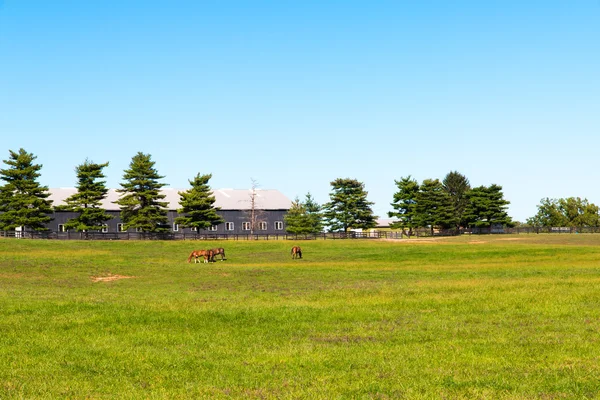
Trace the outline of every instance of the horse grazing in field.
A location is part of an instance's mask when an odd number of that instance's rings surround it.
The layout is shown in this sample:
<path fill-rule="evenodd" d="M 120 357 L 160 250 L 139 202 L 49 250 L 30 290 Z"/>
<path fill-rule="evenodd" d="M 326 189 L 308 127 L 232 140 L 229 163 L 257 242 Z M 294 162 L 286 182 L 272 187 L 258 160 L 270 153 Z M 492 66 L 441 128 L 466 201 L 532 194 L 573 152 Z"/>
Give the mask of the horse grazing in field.
<path fill-rule="evenodd" d="M 302 251 L 300 247 L 298 246 L 293 246 L 291 250 L 292 259 L 299 258 L 301 259 L 302 257 Z"/>
<path fill-rule="evenodd" d="M 190 254 L 187 261 L 190 263 L 192 258 L 194 258 L 194 263 L 199 263 L 199 257 L 203 257 L 204 259 L 204 263 L 208 263 L 210 259 L 214 257 L 212 250 L 195 250 L 190 253 Z"/>
<path fill-rule="evenodd" d="M 213 262 L 215 261 L 214 257 L 218 255 L 221 255 L 221 261 L 224 261 L 226 258 L 224 248 L 215 248 L 210 250 L 214 253 L 213 254 L 211 260 Z"/>

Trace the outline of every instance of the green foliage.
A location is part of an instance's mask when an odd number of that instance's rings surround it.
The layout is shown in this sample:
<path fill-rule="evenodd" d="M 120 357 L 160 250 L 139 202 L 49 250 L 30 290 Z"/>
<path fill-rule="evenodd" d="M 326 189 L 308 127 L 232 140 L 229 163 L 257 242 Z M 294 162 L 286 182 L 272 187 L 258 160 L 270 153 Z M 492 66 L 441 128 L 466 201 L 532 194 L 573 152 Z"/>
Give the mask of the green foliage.
<path fill-rule="evenodd" d="M 435 227 L 446 229 L 455 226 L 457 221 L 450 196 L 444 188 L 441 182 L 437 179 L 433 180 L 425 179 L 421 185 L 419 191 L 416 196 L 415 215 L 415 221 L 418 226 L 431 228 L 432 232 Z"/>
<path fill-rule="evenodd" d="M 184 227 L 194 227 L 198 229 L 206 229 L 224 222 L 224 220 L 217 212 L 221 207 L 214 207 L 215 199 L 208 183 L 213 174 L 202 175 L 198 173 L 193 179 L 189 181 L 191 188 L 183 192 L 179 192 L 180 198 L 179 204 L 182 206 L 178 211 L 179 214 L 185 214 L 175 218 L 176 223 Z"/>
<path fill-rule="evenodd" d="M 409 229 L 408 236 L 412 235 L 412 229 L 418 227 L 416 219 L 416 213 L 415 209 L 416 205 L 416 199 L 420 189 L 418 182 L 409 176 L 401 178 L 401 181 L 395 180 L 398 190 L 394 195 L 393 200 L 391 204 L 395 211 L 387 213 L 389 217 L 395 217 L 399 220 L 389 225 L 392 228 Z"/>
<path fill-rule="evenodd" d="M 465 210 L 464 219 L 469 226 L 480 227 L 489 227 L 495 224 L 506 225 L 512 225 L 512 221 L 505 210 L 510 203 L 503 198 L 502 187 L 493 183 L 490 187 L 480 186 L 472 189 L 465 194 L 469 202 Z"/>
<path fill-rule="evenodd" d="M 112 218 L 101 206 L 101 201 L 106 197 L 108 190 L 105 185 L 107 182 L 98 180 L 104 178 L 103 169 L 109 165 L 109 163 L 98 164 L 87 160 L 84 163 L 76 167 L 76 173 L 78 181 L 77 188 L 77 193 L 64 200 L 66 204 L 60 209 L 80 213 L 77 217 L 69 220 L 65 225 L 65 229 L 73 229 L 77 231 L 97 231 L 102 229 L 102 225 L 107 221 Z"/>
<path fill-rule="evenodd" d="M 294 234 L 316 234 L 322 232 L 323 228 L 322 223 L 321 207 L 315 201 L 310 193 L 307 193 L 304 203 L 297 198 L 293 201 L 290 209 L 286 214 L 284 218 L 286 225 L 286 232 Z"/>
<path fill-rule="evenodd" d="M 375 203 L 367 201 L 367 196 L 368 192 L 364 190 L 364 184 L 354 179 L 347 179 L 339 178 L 330 183 L 332 187 L 332 191 L 330 194 L 330 202 L 323 205 L 323 214 L 327 224 L 331 231 L 346 231 L 350 228 L 361 229 L 367 229 L 375 226 L 377 216 L 374 215 L 371 206 Z"/>
<path fill-rule="evenodd" d="M 456 227 L 465 226 L 466 224 L 463 218 L 463 215 L 468 204 L 468 200 L 465 194 L 471 189 L 469 181 L 465 176 L 456 171 L 452 171 L 446 175 L 442 182 L 444 188 L 449 195 L 452 201 L 452 206 L 454 215 L 454 219 L 456 222 Z"/>
<path fill-rule="evenodd" d="M 21 148 L 18 153 L 10 150 L 9 160 L 2 160 L 9 167 L 0 170 L 0 179 L 6 182 L 0 189 L 0 230 L 12 230 L 19 227 L 41 231 L 46 230 L 45 225 L 53 219 L 48 215 L 52 213 L 52 202 L 47 199 L 50 195 L 46 186 L 42 186 L 36 181 L 40 176 L 42 165 L 33 163 L 37 157 Z"/>
<path fill-rule="evenodd" d="M 115 203 L 119 205 L 121 209 L 121 218 L 124 224 L 125 229 L 134 228 L 141 230 L 143 232 L 165 232 L 170 231 L 167 215 L 167 202 L 160 201 L 167 196 L 160 193 L 160 189 L 166 185 L 157 181 L 162 178 L 154 167 L 154 162 L 149 154 L 145 154 L 138 152 L 132 159 L 129 166 L 129 169 L 125 170 L 123 176 L 124 182 L 121 183 L 121 188 L 116 191 L 124 194 Z"/>
<path fill-rule="evenodd" d="M 571 197 L 569 198 L 555 199 L 543 198 L 538 206 L 538 211 L 535 216 L 527 220 L 528 224 L 535 226 L 552 227 L 595 227 L 600 226 L 599 207 L 585 199 Z"/>

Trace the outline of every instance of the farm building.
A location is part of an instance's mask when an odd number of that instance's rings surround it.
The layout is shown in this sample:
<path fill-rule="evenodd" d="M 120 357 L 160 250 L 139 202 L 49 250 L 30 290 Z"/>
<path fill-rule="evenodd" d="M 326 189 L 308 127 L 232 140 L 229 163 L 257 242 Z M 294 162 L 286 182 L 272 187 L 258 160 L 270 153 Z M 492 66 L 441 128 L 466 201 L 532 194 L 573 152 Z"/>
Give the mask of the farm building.
<path fill-rule="evenodd" d="M 226 222 L 197 233 L 230 234 L 250 234 L 251 189 L 219 189 L 212 192 L 216 199 L 214 207 L 222 207 L 218 213 Z M 287 197 L 277 190 L 266 190 L 256 189 L 255 210 L 258 210 L 258 227 L 255 228 L 254 233 L 259 234 L 276 234 L 285 232 L 284 216 L 290 208 L 291 202 Z M 120 207 L 113 202 L 118 201 L 120 194 L 114 189 L 110 189 L 106 197 L 103 201 L 102 206 L 113 218 L 106 223 L 102 232 L 124 232 L 120 214 Z M 164 188 L 160 191 L 166 196 L 162 201 L 168 202 L 168 210 L 167 215 L 172 232 L 192 233 L 191 228 L 183 228 L 174 223 L 179 205 L 180 197 L 178 193 L 185 189 Z M 55 218 L 46 226 L 52 231 L 60 232 L 64 230 L 64 224 L 70 219 L 76 217 L 76 213 L 68 211 L 55 211 L 51 217 Z M 67 204 L 63 201 L 77 192 L 77 188 L 54 188 L 49 190 L 51 199 L 54 207 Z"/>

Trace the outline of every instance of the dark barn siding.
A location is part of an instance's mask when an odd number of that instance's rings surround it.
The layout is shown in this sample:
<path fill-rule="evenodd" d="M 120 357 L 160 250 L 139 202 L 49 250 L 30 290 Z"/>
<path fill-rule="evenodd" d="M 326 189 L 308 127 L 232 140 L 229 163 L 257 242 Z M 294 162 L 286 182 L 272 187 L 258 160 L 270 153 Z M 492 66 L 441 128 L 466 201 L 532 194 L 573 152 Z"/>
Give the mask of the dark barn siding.
<path fill-rule="evenodd" d="M 221 210 L 217 213 L 222 216 L 225 221 L 234 223 L 234 231 L 225 231 L 225 223 L 219 224 L 216 231 L 206 230 L 202 230 L 198 233 L 237 234 L 247 234 L 251 231 L 242 230 L 243 222 L 250 222 L 250 213 L 246 210 Z M 259 210 L 257 220 L 267 222 L 267 230 L 256 229 L 253 233 L 262 234 L 277 234 L 285 233 L 285 227 L 284 216 L 288 210 Z M 55 211 L 52 216 L 54 219 L 45 226 L 52 231 L 59 231 L 59 225 L 65 224 L 68 220 L 76 217 L 78 213 L 66 211 Z M 122 223 L 119 211 L 110 209 L 107 213 L 114 217 L 105 223 L 108 225 L 108 232 L 117 232 L 117 225 Z M 167 216 L 172 231 L 175 218 L 179 215 L 175 210 L 168 210 Z M 191 229 L 179 227 L 178 233 L 192 233 Z M 280 221 L 283 223 L 283 229 L 279 230 L 275 230 L 275 222 Z M 135 230 L 131 229 L 128 231 L 132 232 Z"/>

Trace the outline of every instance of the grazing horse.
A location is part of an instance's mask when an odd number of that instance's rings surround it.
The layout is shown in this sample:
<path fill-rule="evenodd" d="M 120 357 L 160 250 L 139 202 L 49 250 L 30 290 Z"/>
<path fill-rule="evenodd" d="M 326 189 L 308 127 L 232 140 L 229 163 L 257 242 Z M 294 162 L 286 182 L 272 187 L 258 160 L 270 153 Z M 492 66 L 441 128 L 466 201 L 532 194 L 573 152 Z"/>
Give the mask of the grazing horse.
<path fill-rule="evenodd" d="M 298 246 L 294 246 L 291 250 L 292 259 L 299 258 L 301 259 L 302 257 L 302 251 L 300 247 Z"/>
<path fill-rule="evenodd" d="M 194 263 L 199 263 L 199 257 L 203 257 L 204 259 L 204 263 L 208 263 L 211 258 L 214 257 L 212 250 L 195 250 L 190 253 L 190 254 L 187 261 L 190 263 L 192 258 L 194 258 Z"/>
<path fill-rule="evenodd" d="M 215 248 L 210 250 L 214 253 L 213 254 L 211 260 L 213 262 L 215 261 L 214 257 L 217 255 L 221 255 L 221 261 L 224 261 L 226 258 L 224 248 Z"/>

